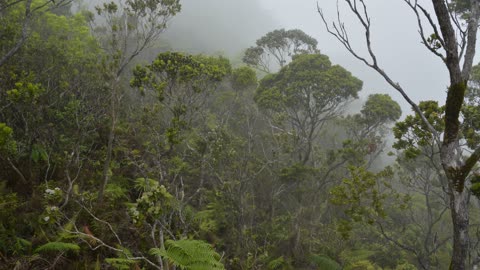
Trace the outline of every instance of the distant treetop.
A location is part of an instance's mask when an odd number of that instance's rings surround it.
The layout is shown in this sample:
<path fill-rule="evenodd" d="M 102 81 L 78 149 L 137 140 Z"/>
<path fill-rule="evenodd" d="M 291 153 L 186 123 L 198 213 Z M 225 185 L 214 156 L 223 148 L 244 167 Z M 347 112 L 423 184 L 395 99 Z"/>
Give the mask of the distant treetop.
<path fill-rule="evenodd" d="M 243 58 L 243 62 L 264 72 L 269 73 L 275 68 L 283 68 L 290 60 L 291 62 L 293 56 L 301 54 L 316 54 L 320 52 L 317 48 L 317 40 L 298 29 L 287 30 L 283 29 L 279 29 L 268 33 L 256 41 L 256 46 L 253 46 L 247 49 Z"/>

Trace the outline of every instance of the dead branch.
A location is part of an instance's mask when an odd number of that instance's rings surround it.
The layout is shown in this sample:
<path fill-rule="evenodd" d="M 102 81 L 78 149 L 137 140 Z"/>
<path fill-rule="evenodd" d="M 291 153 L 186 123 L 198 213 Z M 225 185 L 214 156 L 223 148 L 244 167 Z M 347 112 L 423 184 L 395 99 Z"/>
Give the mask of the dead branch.
<path fill-rule="evenodd" d="M 393 81 L 393 80 L 379 65 L 377 61 L 376 55 L 373 49 L 371 41 L 370 19 L 368 13 L 364 0 L 345 0 L 347 3 L 350 9 L 354 14 L 358 22 L 360 22 L 364 29 L 365 33 L 365 40 L 370 60 L 362 56 L 353 48 L 347 34 L 345 26 L 340 17 L 340 12 L 337 5 L 337 22 L 333 22 L 331 26 L 327 23 L 325 15 L 317 2 L 317 10 L 321 18 L 328 33 L 335 37 L 354 57 L 361 61 L 366 65 L 376 71 L 384 78 L 387 83 L 400 93 L 403 97 L 412 107 L 417 114 L 421 117 L 422 121 L 433 135 L 435 141 L 440 147 L 441 143 L 439 134 L 426 118 L 425 116 L 416 103 L 411 100 L 399 83 Z M 359 8 L 357 3 L 361 3 Z"/>

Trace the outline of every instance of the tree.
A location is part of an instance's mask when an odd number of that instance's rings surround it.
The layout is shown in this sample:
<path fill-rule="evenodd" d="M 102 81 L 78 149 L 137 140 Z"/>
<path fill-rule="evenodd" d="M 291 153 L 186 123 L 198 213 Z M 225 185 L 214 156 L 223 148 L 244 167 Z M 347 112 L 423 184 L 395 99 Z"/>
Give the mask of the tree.
<path fill-rule="evenodd" d="M 399 211 L 392 211 L 391 218 L 392 221 L 389 228 L 385 228 L 384 234 L 393 244 L 416 257 L 419 266 L 423 269 L 438 269 L 440 266 L 448 264 L 448 260 L 445 255 L 451 250 L 447 243 L 452 239 L 451 233 L 452 227 L 448 222 L 448 196 L 443 190 L 444 183 L 446 183 L 446 179 L 439 168 L 435 168 L 433 161 L 438 164 L 438 155 L 429 155 L 427 146 L 424 152 L 415 158 L 409 157 L 401 152 L 397 160 L 397 173 L 400 178 L 401 189 L 409 198 L 407 209 Z"/>
<path fill-rule="evenodd" d="M 105 116 L 101 105 L 105 95 L 100 91 L 103 83 L 95 68 L 101 55 L 98 45 L 89 32 L 88 23 L 82 14 L 74 14 L 58 15 L 56 11 L 45 9 L 33 16 L 29 29 L 29 35 L 23 46 L 4 65 L 0 66 L 0 121 L 6 123 L 11 129 L 0 124 L 0 137 L 7 139 L 0 143 L 0 168 L 0 185 L 2 189 L 2 199 L 12 197 L 5 202 L 8 208 L 16 209 L 15 199 L 23 209 L 28 208 L 30 214 L 26 216 L 22 209 L 13 211 L 15 219 L 5 225 L 0 234 L 6 233 L 2 240 L 8 247 L 2 250 L 2 268 L 13 268 L 16 261 L 19 267 L 45 268 L 48 263 L 53 268 L 60 267 L 55 265 L 63 257 L 60 244 L 56 257 L 49 256 L 43 261 L 28 260 L 34 249 L 22 248 L 40 231 L 44 231 L 45 235 L 30 243 L 30 247 L 43 244 L 53 233 L 52 227 L 48 227 L 45 219 L 55 222 L 56 209 L 63 208 L 73 192 L 74 186 L 86 184 L 85 179 L 92 176 L 98 157 L 95 144 L 98 137 L 98 128 Z M 7 10 L 5 14 L 6 18 L 11 18 L 17 14 L 22 14 L 23 6 L 19 4 Z M 45 198 L 45 191 L 64 194 L 64 201 L 50 201 Z M 0 44 L 4 45 L 11 41 L 2 37 Z M 48 244 L 41 252 L 56 247 Z M 3 196 L 4 192 L 10 192 L 9 196 Z M 5 220 L 10 218 L 2 215 Z M 19 245 L 20 238 L 23 244 Z"/>
<path fill-rule="evenodd" d="M 106 157 L 104 162 L 103 175 L 103 184 L 98 193 L 98 198 L 101 203 L 103 194 L 111 176 L 111 165 L 115 134 L 115 130 L 117 126 L 119 105 L 121 93 L 121 77 L 129 64 L 143 51 L 150 46 L 156 41 L 161 33 L 166 29 L 168 20 L 179 12 L 181 8 L 179 0 L 168 1 L 162 0 L 149 1 L 145 0 L 127 0 L 118 4 L 113 1 L 96 7 L 97 15 L 103 17 L 100 22 L 94 29 L 100 43 L 107 56 L 102 62 L 102 72 L 108 83 L 108 87 L 111 95 L 109 108 L 110 114 L 110 126 L 106 148 Z M 94 20 L 94 14 L 89 14 L 92 21 Z"/>
<path fill-rule="evenodd" d="M 91 68 L 95 65 L 99 55 L 99 49 L 93 37 L 89 35 L 86 19 L 80 14 L 69 16 L 59 16 L 50 11 L 45 11 L 32 18 L 30 37 L 22 48 L 4 65 L 0 67 L 2 84 L 0 94 L 0 116 L 13 130 L 14 137 L 18 142 L 15 156 L 9 156 L 9 167 L 14 171 L 20 180 L 24 179 L 30 186 L 23 186 L 22 191 L 28 193 L 37 184 L 41 175 L 51 177 L 53 167 L 43 167 L 44 162 L 58 165 L 64 162 L 64 152 L 85 154 L 85 147 L 96 135 L 96 121 L 100 120 L 103 113 L 101 109 L 90 110 L 102 95 L 98 93 L 99 85 L 99 78 Z M 14 13 L 22 9 L 20 5 L 8 11 Z M 45 127 L 55 125 L 56 129 Z"/>
<path fill-rule="evenodd" d="M 9 36 L 13 39 L 9 42 L 9 46 L 1 46 L 0 66 L 4 65 L 11 57 L 19 51 L 26 41 L 29 35 L 31 26 L 35 16 L 48 10 L 52 10 L 69 4 L 71 0 L 56 0 L 58 1 L 48 0 L 43 1 L 25 0 L 14 1 L 6 0 L 2 0 L 0 3 L 0 14 L 2 17 L 2 27 L 0 27 L 0 37 Z M 18 8 L 18 5 L 22 5 L 22 13 L 18 13 L 11 17 L 7 17 L 4 15 L 8 14 L 10 9 Z M 11 27 L 12 21 L 15 27 Z M 16 30 L 20 29 L 19 34 Z"/>
<path fill-rule="evenodd" d="M 314 54 L 319 53 L 317 46 L 317 41 L 300 30 L 296 29 L 291 30 L 279 29 L 268 33 L 256 41 L 257 46 L 248 48 L 245 52 L 243 59 L 243 62 L 266 73 L 270 73 L 273 68 L 282 68 L 291 60 L 293 56 L 301 54 Z"/>
<path fill-rule="evenodd" d="M 293 139 L 294 149 L 291 153 L 296 156 L 294 160 L 305 165 L 309 161 L 314 141 L 317 137 L 319 131 L 326 122 L 339 115 L 343 107 L 353 98 L 357 98 L 357 93 L 362 89 L 362 82 L 341 66 L 331 64 L 327 56 L 319 54 L 303 54 L 294 57 L 292 62 L 275 74 L 271 74 L 262 79 L 255 95 L 255 103 L 273 120 L 274 124 L 287 125 L 284 127 L 293 132 L 289 133 Z M 281 131 L 281 127 L 276 127 Z"/>
<path fill-rule="evenodd" d="M 145 67 L 137 66 L 134 70 L 134 76 L 130 83 L 132 87 L 139 89 L 143 94 L 153 98 L 152 100 L 157 100 L 165 109 L 162 116 L 166 123 L 160 124 L 157 128 L 162 128 L 168 127 L 165 131 L 166 142 L 166 151 L 170 152 L 174 147 L 182 142 L 184 138 L 182 134 L 183 130 L 191 128 L 192 123 L 199 119 L 198 114 L 205 106 L 208 97 L 227 74 L 231 73 L 231 67 L 229 61 L 223 57 L 218 58 L 199 55 L 195 56 L 172 52 L 160 53 L 152 64 Z"/>
<path fill-rule="evenodd" d="M 341 122 L 345 127 L 347 135 L 347 139 L 343 142 L 344 146 L 342 150 L 345 157 L 348 152 L 349 158 L 352 162 L 357 155 L 362 164 L 366 159 L 366 167 L 369 168 L 375 160 L 382 152 L 385 148 L 386 142 L 385 138 L 389 132 L 389 129 L 394 122 L 400 118 L 402 112 L 399 104 L 395 101 L 387 94 L 370 94 L 359 114 L 348 116 Z"/>
<path fill-rule="evenodd" d="M 363 56 L 353 48 L 344 25 L 340 20 L 340 15 L 337 22 L 329 24 L 321 8 L 318 6 L 318 11 L 328 32 L 334 36 L 351 54 L 381 75 L 394 89 L 401 93 L 404 98 L 419 116 L 440 150 L 440 163 L 448 180 L 447 188 L 450 204 L 450 209 L 453 226 L 453 250 L 451 268 L 457 270 L 465 270 L 469 240 L 468 232 L 469 222 L 468 200 L 470 192 L 465 188 L 468 178 L 472 175 L 475 166 L 480 158 L 480 147 L 475 147 L 470 155 L 465 155 L 465 147 L 462 147 L 460 132 L 460 115 L 467 87 L 467 82 L 471 73 L 477 38 L 478 23 L 480 16 L 480 1 L 472 0 L 468 9 L 455 9 L 449 8 L 448 2 L 443 0 L 431 0 L 437 21 L 433 18 L 426 8 L 416 1 L 410 0 L 403 0 L 411 9 L 417 18 L 421 41 L 427 49 L 442 60 L 449 73 L 450 80 L 445 105 L 445 124 L 443 130 L 443 137 L 432 125 L 417 104 L 411 100 L 402 86 L 394 81 L 380 66 L 372 46 L 371 37 L 371 22 L 365 0 L 345 0 L 350 10 L 365 30 L 365 40 L 368 50 L 368 56 Z M 425 27 L 432 29 L 434 33 L 430 35 L 425 31 Z M 454 3 L 467 3 L 464 1 L 455 1 Z M 463 20 L 467 23 L 459 23 Z"/>

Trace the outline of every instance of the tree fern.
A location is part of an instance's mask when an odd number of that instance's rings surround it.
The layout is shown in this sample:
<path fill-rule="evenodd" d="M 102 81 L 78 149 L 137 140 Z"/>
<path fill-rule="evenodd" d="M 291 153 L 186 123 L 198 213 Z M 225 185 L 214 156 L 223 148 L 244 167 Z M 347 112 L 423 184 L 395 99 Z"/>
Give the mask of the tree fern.
<path fill-rule="evenodd" d="M 57 252 L 69 252 L 74 251 L 72 252 L 77 252 L 80 250 L 80 246 L 76 244 L 72 243 L 58 242 L 49 242 L 35 249 L 35 253 Z"/>
<path fill-rule="evenodd" d="M 223 264 L 219 262 L 220 257 L 210 245 L 202 241 L 185 239 L 176 241 L 171 240 L 167 240 L 165 244 L 166 248 L 165 250 L 156 248 L 150 250 L 151 255 L 158 255 L 166 259 L 174 265 L 184 270 L 223 270 L 224 268 Z"/>

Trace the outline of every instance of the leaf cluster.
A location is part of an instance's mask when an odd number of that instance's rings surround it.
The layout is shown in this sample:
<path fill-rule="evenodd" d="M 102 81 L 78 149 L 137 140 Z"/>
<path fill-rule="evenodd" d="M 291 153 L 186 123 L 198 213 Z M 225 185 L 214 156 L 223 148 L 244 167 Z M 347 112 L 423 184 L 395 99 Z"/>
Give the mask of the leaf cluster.
<path fill-rule="evenodd" d="M 215 252 L 211 245 L 202 241 L 196 240 L 182 239 L 184 240 L 167 240 L 165 243 L 166 248 L 164 249 L 155 248 L 150 250 L 150 254 L 154 255 L 158 255 L 166 259 L 171 263 L 181 269 L 188 270 L 221 270 L 225 268 L 221 262 L 220 264 L 220 258 L 219 254 Z"/>
<path fill-rule="evenodd" d="M 260 108 L 280 112 L 286 110 L 295 110 L 317 115 L 333 109 L 343 102 L 347 101 L 351 98 L 357 98 L 358 94 L 362 87 L 362 82 L 342 67 L 337 65 L 332 66 L 327 56 L 318 54 L 306 54 L 299 55 L 288 65 L 283 68 L 276 74 L 272 74 L 267 76 L 261 80 L 255 96 L 255 101 Z"/>
<path fill-rule="evenodd" d="M 404 154 L 410 158 L 414 158 L 421 153 L 421 148 L 434 145 L 433 136 L 424 123 L 418 114 L 406 116 L 405 120 L 396 123 L 393 130 L 396 141 L 393 145 L 394 148 L 400 150 L 405 150 Z M 444 130 L 444 120 L 445 106 L 438 106 L 438 102 L 434 101 L 423 101 L 419 103 L 419 107 L 422 111 L 429 123 L 440 133 Z"/>

